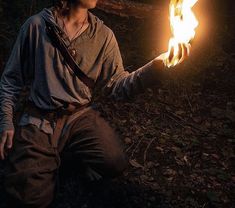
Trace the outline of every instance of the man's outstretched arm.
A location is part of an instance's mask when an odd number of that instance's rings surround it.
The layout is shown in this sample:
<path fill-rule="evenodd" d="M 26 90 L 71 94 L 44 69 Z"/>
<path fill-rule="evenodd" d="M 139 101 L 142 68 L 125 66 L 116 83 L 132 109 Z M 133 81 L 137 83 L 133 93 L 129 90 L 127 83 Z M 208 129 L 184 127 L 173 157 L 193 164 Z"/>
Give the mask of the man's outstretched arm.
<path fill-rule="evenodd" d="M 105 83 L 103 88 L 104 94 L 110 97 L 115 100 L 127 100 L 134 97 L 138 94 L 144 92 L 147 88 L 152 87 L 157 84 L 158 84 L 165 79 L 170 71 L 165 68 L 163 61 L 159 58 L 157 58 L 152 61 L 148 63 L 144 66 L 130 73 L 124 69 L 120 52 L 115 36 L 113 34 L 107 48 L 102 71 L 100 76 L 101 82 Z"/>

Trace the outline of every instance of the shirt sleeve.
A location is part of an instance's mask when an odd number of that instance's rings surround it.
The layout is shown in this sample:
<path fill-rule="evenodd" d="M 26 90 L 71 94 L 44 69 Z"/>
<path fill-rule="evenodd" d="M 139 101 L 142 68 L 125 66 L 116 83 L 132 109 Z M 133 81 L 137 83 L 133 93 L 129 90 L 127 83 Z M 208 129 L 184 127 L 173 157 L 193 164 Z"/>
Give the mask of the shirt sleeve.
<path fill-rule="evenodd" d="M 23 65 L 24 65 L 23 60 L 26 53 L 24 50 L 25 45 L 26 41 L 25 28 L 22 26 L 20 30 L 16 40 L 9 58 L 6 64 L 5 68 L 1 77 L 0 86 L 0 132 L 4 131 L 5 130 L 12 130 L 14 129 L 13 120 L 13 116 L 14 108 L 18 98 L 19 94 L 21 91 L 24 85 L 24 80 Z"/>
<path fill-rule="evenodd" d="M 125 71 L 124 66 L 123 68 L 123 63 L 118 44 L 114 34 L 113 33 L 111 39 L 107 47 L 105 59 L 104 59 L 102 71 L 100 77 L 102 81 L 101 87 L 104 94 L 109 97 L 115 100 L 129 100 L 134 98 L 138 94 L 144 92 L 148 88 L 154 86 L 160 82 L 160 77 L 157 68 L 152 61 L 140 68 L 132 72 Z M 164 67 L 163 66 L 158 67 Z"/>

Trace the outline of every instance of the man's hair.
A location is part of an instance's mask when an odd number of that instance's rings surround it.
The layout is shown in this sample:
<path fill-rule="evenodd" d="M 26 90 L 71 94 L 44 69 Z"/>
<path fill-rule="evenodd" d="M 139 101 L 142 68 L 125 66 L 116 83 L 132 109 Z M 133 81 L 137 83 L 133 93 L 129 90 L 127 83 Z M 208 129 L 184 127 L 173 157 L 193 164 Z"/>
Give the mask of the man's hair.
<path fill-rule="evenodd" d="M 57 12 L 61 15 L 62 15 L 62 16 L 67 14 L 70 9 L 72 5 L 72 4 L 76 2 L 76 0 L 55 0 L 54 7 L 54 8 L 56 11 Z"/>

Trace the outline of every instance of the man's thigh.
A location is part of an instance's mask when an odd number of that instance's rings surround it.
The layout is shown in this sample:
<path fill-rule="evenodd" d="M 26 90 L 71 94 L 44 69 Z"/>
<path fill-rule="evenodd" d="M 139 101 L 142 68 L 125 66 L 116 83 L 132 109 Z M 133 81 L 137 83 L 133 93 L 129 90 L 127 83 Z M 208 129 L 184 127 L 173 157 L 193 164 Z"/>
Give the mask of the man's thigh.
<path fill-rule="evenodd" d="M 55 172 L 59 165 L 59 159 L 55 149 L 51 147 L 50 136 L 39 130 L 36 126 L 30 124 L 25 126 L 17 126 L 14 138 L 13 148 L 8 157 L 7 162 L 6 172 L 5 179 L 5 188 L 8 194 L 15 199 L 21 203 L 31 205 L 36 207 L 47 206 L 51 201 L 53 197 L 53 193 L 55 185 Z"/>
<path fill-rule="evenodd" d="M 72 159 L 76 159 L 76 161 L 79 161 L 78 166 L 85 166 L 90 171 L 94 171 L 97 176 L 104 177 L 112 177 L 120 174 L 125 169 L 127 162 L 126 157 L 123 150 L 123 145 L 118 134 L 101 115 L 97 110 L 91 109 L 78 117 L 70 126 L 69 137 L 67 143 L 65 147 L 64 152 L 68 152 L 72 155 Z M 75 162 L 72 166 L 76 166 Z"/>

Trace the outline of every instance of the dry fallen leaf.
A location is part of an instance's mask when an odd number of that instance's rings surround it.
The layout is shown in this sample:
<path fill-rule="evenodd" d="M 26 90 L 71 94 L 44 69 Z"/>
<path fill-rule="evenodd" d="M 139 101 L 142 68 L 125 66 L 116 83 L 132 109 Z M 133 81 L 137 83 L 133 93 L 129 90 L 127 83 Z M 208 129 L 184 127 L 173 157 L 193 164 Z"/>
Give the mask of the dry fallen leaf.
<path fill-rule="evenodd" d="M 140 168 L 144 169 L 144 166 L 139 163 L 134 159 L 130 159 L 129 162 L 132 166 L 136 168 Z"/>

